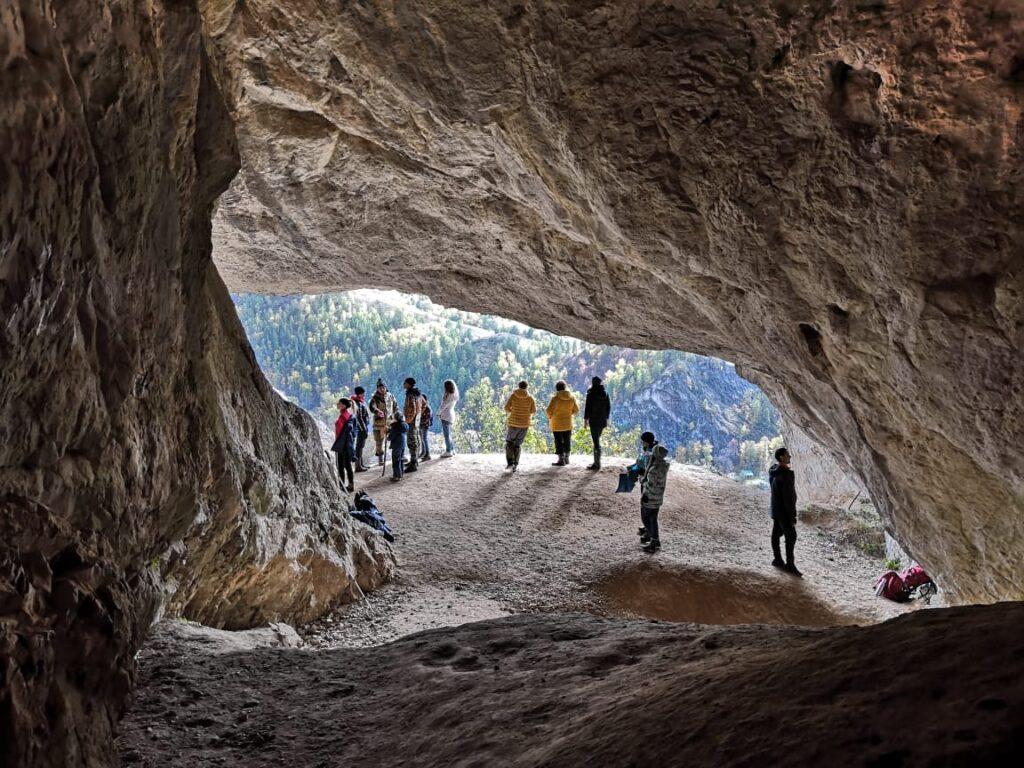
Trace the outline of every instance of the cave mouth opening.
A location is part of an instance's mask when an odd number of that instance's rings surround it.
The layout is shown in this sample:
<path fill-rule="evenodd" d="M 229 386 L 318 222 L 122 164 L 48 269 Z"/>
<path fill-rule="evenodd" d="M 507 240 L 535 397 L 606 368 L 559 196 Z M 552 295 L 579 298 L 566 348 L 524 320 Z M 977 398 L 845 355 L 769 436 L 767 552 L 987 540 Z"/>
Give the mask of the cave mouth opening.
<path fill-rule="evenodd" d="M 601 437 L 605 456 L 634 457 L 643 431 L 653 431 L 676 463 L 705 467 L 750 485 L 764 487 L 766 470 L 782 441 L 780 417 L 765 393 L 741 377 L 731 363 L 715 358 L 674 350 L 644 350 L 596 344 L 553 333 L 498 316 L 461 311 L 437 304 L 424 296 L 388 290 L 361 289 L 348 292 L 302 295 L 233 294 L 235 307 L 263 373 L 277 391 L 312 415 L 327 445 L 331 440 L 338 399 L 362 385 L 369 400 L 379 378 L 401 399 L 402 381 L 411 375 L 436 413 L 446 379 L 453 379 L 460 394 L 453 440 L 459 453 L 500 453 L 504 447 L 504 401 L 520 380 L 528 381 L 539 412 L 523 446 L 526 453 L 553 453 L 553 440 L 545 409 L 558 381 L 563 379 L 582 411 L 574 420 L 573 453 L 584 454 L 592 451 L 592 440 L 583 426 L 585 395 L 593 376 L 599 376 L 614 401 L 610 424 Z M 437 415 L 429 433 L 432 453 L 445 451 Z M 363 457 L 373 459 L 372 438 Z"/>
<path fill-rule="evenodd" d="M 400 394 L 402 380 L 411 375 L 437 414 L 443 381 L 451 377 L 461 390 L 453 433 L 456 460 L 422 462 L 419 473 L 391 486 L 389 466 L 377 472 L 372 436 L 362 455 L 371 471 L 355 475 L 355 489 L 368 492 L 395 531 L 404 573 L 399 590 L 387 584 L 361 600 L 333 609 L 299 628 L 311 647 L 374 646 L 420 630 L 537 611 L 582 611 L 596 614 L 718 624 L 777 623 L 825 626 L 887 617 L 855 600 L 849 605 L 816 589 L 791 589 L 772 572 L 759 573 L 767 543 L 767 469 L 782 442 L 780 418 L 764 393 L 739 375 L 732 363 L 686 352 L 643 350 L 594 344 L 538 329 L 517 321 L 443 307 L 425 297 L 388 290 L 363 289 L 346 292 L 305 295 L 236 294 L 231 298 L 262 371 L 276 391 L 308 412 L 317 424 L 325 451 L 333 441 L 338 399 L 362 385 L 369 399 L 379 378 Z M 670 450 L 672 487 L 662 518 L 672 537 L 694 545 L 686 554 L 671 546 L 662 569 L 636 562 L 635 521 L 639 494 L 615 494 L 617 472 L 635 459 L 641 431 L 651 429 Z M 557 380 L 565 380 L 581 407 L 593 375 L 601 376 L 613 400 L 611 426 L 602 437 L 605 465 L 599 474 L 578 471 L 590 461 L 591 439 L 576 416 L 571 469 L 558 476 L 551 430 L 544 412 Z M 521 379 L 527 380 L 539 407 L 517 478 L 504 475 L 505 399 Z M 839 567 L 852 591 L 881 569 L 881 521 L 873 516 L 873 552 L 833 535 L 823 538 L 823 558 L 834 548 L 857 549 L 855 568 Z M 435 460 L 445 449 L 436 416 L 428 437 Z M 719 559 L 723 534 L 736 545 L 725 563 Z"/>

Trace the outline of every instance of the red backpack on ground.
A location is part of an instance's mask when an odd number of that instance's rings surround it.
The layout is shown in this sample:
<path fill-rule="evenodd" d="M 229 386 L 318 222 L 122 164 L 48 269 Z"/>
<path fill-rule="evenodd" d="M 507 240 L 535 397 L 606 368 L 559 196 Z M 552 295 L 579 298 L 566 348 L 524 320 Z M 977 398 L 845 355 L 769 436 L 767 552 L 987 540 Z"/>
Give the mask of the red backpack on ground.
<path fill-rule="evenodd" d="M 918 596 L 928 603 L 931 596 L 937 592 L 937 587 L 920 565 L 914 565 L 900 573 L 892 570 L 885 572 L 875 582 L 875 595 L 898 602 L 905 602 L 910 600 L 915 590 L 919 590 Z"/>

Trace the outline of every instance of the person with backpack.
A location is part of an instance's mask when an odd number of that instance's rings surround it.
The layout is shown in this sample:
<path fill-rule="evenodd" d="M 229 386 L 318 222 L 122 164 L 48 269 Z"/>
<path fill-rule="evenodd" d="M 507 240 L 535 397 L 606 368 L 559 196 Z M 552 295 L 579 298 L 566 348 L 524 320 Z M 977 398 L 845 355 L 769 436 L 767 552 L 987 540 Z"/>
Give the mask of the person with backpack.
<path fill-rule="evenodd" d="M 442 384 L 444 391 L 438 413 L 445 444 L 445 451 L 440 458 L 448 458 L 455 455 L 455 448 L 451 433 L 455 417 L 455 407 L 460 397 L 458 388 L 453 380 L 449 379 Z"/>
<path fill-rule="evenodd" d="M 575 414 L 579 413 L 579 406 L 574 396 L 569 392 L 565 381 L 559 380 L 555 386 L 556 391 L 545 411 L 554 437 L 555 449 L 558 459 L 552 466 L 567 466 L 570 462 L 571 440 Z"/>
<path fill-rule="evenodd" d="M 429 440 L 429 432 L 433 422 L 433 412 L 429 405 L 429 400 L 427 396 L 421 393 L 421 419 L 420 423 L 422 448 L 420 458 L 423 461 L 431 460 Z"/>
<path fill-rule="evenodd" d="M 534 398 L 528 394 L 528 384 L 525 380 L 519 382 L 517 387 L 512 393 L 505 404 L 504 409 L 507 414 L 506 449 L 507 471 L 516 472 L 520 458 L 522 446 L 536 411 L 536 404 Z"/>
<path fill-rule="evenodd" d="M 405 456 L 406 436 L 409 428 L 403 417 L 395 413 L 388 431 L 388 439 L 390 448 L 393 471 L 392 482 L 399 482 L 404 474 Z"/>
<path fill-rule="evenodd" d="M 384 465 L 384 451 L 388 438 L 389 427 L 398 411 L 397 401 L 389 391 L 383 380 L 379 378 L 376 384 L 375 391 L 369 403 L 369 409 L 372 415 L 372 422 L 375 445 L 375 453 L 379 466 Z"/>
<path fill-rule="evenodd" d="M 350 493 L 354 491 L 354 476 L 352 463 L 356 448 L 356 433 L 355 418 L 351 411 L 352 400 L 343 397 L 338 400 L 339 415 L 335 425 L 335 440 L 331 449 L 335 454 L 342 487 Z M 348 481 L 346 486 L 346 476 Z"/>
<path fill-rule="evenodd" d="M 365 389 L 361 386 L 356 386 L 353 391 L 352 401 L 358 429 L 355 452 L 355 472 L 366 472 L 368 468 L 363 461 L 365 447 L 371 426 L 370 412 L 365 402 Z"/>
<path fill-rule="evenodd" d="M 664 498 L 669 467 L 668 450 L 664 445 L 659 444 L 654 446 L 645 471 L 641 479 L 641 516 L 646 534 L 640 538 L 644 551 L 653 554 L 661 548 L 658 517 Z"/>
<path fill-rule="evenodd" d="M 769 470 L 769 480 L 771 491 L 770 512 L 773 523 L 771 535 L 771 543 L 774 557 L 771 565 L 798 577 L 803 576 L 794 563 L 794 550 L 797 537 L 796 527 L 797 513 L 797 496 L 795 488 L 795 474 L 790 467 L 791 458 L 786 447 L 781 447 L 775 453 L 776 462 Z M 784 563 L 780 549 L 780 540 L 785 537 L 786 559 Z"/>
<path fill-rule="evenodd" d="M 422 410 L 422 396 L 416 385 L 416 380 L 412 377 L 407 377 L 403 384 L 406 393 L 403 411 L 403 415 L 408 427 L 407 439 L 409 455 L 409 460 L 405 468 L 406 473 L 418 471 L 418 463 L 420 451 L 420 438 L 421 434 L 420 425 Z"/>
<path fill-rule="evenodd" d="M 608 425 L 611 406 L 610 399 L 599 376 L 593 376 L 591 385 L 586 394 L 584 410 L 584 426 L 589 429 L 593 444 L 593 463 L 586 469 L 593 470 L 599 470 L 601 466 L 602 451 L 600 441 L 601 434 Z"/>

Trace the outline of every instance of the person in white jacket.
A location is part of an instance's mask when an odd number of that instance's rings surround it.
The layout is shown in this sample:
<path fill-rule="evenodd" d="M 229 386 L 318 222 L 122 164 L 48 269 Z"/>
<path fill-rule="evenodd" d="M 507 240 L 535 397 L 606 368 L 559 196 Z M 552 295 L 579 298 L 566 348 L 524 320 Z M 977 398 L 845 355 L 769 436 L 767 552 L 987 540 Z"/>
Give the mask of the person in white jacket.
<path fill-rule="evenodd" d="M 460 397 L 458 389 L 454 381 L 449 379 L 444 382 L 443 386 L 444 392 L 437 414 L 440 421 L 445 444 L 445 452 L 440 458 L 448 458 L 455 455 L 455 448 L 451 433 L 452 426 L 455 418 L 455 407 Z"/>

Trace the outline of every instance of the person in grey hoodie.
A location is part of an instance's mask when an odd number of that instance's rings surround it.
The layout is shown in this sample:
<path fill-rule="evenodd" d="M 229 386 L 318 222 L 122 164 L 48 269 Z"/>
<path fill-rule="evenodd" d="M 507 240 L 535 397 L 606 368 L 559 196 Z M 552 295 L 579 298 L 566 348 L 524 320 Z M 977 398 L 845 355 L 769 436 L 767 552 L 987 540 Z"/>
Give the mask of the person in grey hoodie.
<path fill-rule="evenodd" d="M 641 517 L 646 533 L 641 539 L 645 553 L 653 553 L 661 549 L 658 515 L 664 500 L 669 467 L 668 450 L 664 445 L 656 444 L 653 448 L 649 462 L 641 479 Z"/>

